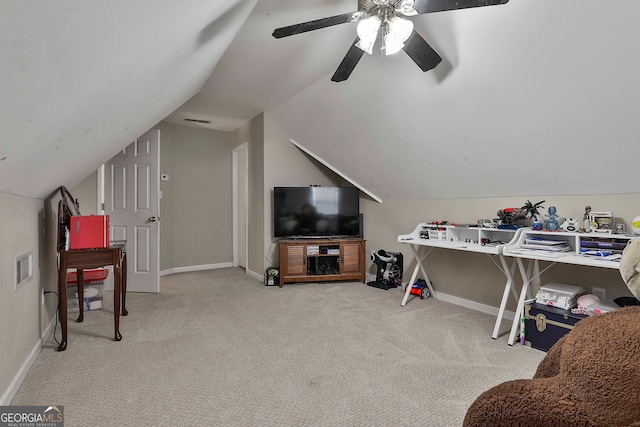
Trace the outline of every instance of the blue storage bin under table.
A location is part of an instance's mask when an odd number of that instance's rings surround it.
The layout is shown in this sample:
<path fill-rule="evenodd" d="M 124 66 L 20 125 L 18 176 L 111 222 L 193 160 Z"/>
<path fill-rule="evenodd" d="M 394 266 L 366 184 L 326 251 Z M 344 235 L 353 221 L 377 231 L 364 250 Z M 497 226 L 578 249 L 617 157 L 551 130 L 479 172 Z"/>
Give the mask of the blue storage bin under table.
<path fill-rule="evenodd" d="M 525 304 L 525 345 L 540 350 L 547 352 L 555 343 L 572 330 L 575 325 L 581 320 L 590 316 L 585 315 L 572 314 L 570 310 L 566 310 L 534 302 L 530 304 Z"/>

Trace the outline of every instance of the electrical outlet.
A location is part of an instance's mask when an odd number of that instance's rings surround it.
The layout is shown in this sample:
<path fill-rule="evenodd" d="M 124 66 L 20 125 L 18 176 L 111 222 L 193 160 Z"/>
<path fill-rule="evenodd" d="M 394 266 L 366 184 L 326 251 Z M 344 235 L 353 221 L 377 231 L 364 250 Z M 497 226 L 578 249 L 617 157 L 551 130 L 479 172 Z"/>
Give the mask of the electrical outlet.
<path fill-rule="evenodd" d="M 592 287 L 592 294 L 598 297 L 601 301 L 606 300 L 606 290 L 602 288 L 594 287 Z"/>
<path fill-rule="evenodd" d="M 45 303 L 45 289 L 42 289 L 41 296 L 41 305 L 44 305 Z"/>

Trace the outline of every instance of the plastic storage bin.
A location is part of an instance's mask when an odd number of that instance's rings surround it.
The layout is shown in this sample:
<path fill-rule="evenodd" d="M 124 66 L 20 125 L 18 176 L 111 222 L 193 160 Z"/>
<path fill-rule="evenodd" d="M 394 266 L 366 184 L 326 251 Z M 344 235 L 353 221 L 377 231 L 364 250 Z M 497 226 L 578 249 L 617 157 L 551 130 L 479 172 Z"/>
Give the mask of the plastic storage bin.
<path fill-rule="evenodd" d="M 447 238 L 447 230 L 429 230 L 428 233 L 429 239 L 438 240 L 446 240 Z"/>

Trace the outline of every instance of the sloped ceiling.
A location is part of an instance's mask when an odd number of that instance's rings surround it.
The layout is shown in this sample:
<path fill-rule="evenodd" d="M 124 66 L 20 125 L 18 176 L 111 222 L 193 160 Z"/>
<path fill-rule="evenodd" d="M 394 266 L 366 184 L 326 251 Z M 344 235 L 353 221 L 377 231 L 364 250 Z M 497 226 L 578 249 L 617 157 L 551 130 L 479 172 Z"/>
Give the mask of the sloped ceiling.
<path fill-rule="evenodd" d="M 609 10 L 596 2 L 512 1 L 505 6 L 475 10 L 458 11 L 453 32 L 428 31 L 433 28 L 426 19 L 425 27 L 442 53 L 456 53 L 451 71 L 440 80 L 437 73 L 423 75 L 405 58 L 380 64 L 370 61 L 355 71 L 353 81 L 339 87 L 324 78 L 276 110 L 277 116 L 288 128 L 292 138 L 340 169 L 348 168 L 357 181 L 382 198 L 450 198 L 571 194 L 601 194 L 638 192 L 636 161 L 633 155 L 640 129 L 637 122 L 640 57 L 637 28 L 632 17 L 640 8 L 628 1 Z M 366 81 L 393 85 L 393 90 L 378 90 L 373 84 L 365 88 L 357 82 Z M 327 146 L 327 141 L 340 141 L 339 148 Z"/>
<path fill-rule="evenodd" d="M 60 185 L 74 185 L 198 92 L 246 19 L 257 0 L 183 0 L 97 1 L 58 0 L 54 1 L 5 1 L 0 3 L 0 126 L 1 132 L 0 160 L 0 191 L 30 197 L 43 198 Z"/>
<path fill-rule="evenodd" d="M 435 70 L 423 74 L 404 53 L 389 57 L 364 56 L 347 82 L 333 83 L 330 78 L 355 37 L 355 24 L 346 24 L 277 40 L 269 35 L 277 27 L 355 10 L 355 1 L 312 0 L 304 1 L 260 1 L 201 92 L 171 117 L 178 122 L 181 114 L 210 113 L 214 126 L 235 126 L 262 111 L 271 111 L 294 140 L 385 200 L 408 199 L 627 193 L 637 192 L 635 148 L 640 129 L 638 121 L 640 82 L 640 28 L 635 21 L 640 12 L 640 1 L 624 0 L 609 3 L 592 0 L 512 0 L 505 5 L 430 14 L 412 18 L 417 30 L 445 59 Z"/>
<path fill-rule="evenodd" d="M 347 82 L 333 83 L 330 78 L 355 37 L 355 24 L 347 24 L 277 40 L 270 33 L 277 27 L 356 10 L 357 0 L 156 0 L 97 2 L 58 0 L 54 2 L 0 2 L 0 128 L 2 132 L 0 171 L 0 191 L 41 198 L 60 185 L 73 185 L 147 129 L 163 119 L 182 125 L 185 117 L 211 120 L 210 128 L 232 131 L 263 111 L 273 115 L 292 139 L 386 201 L 390 199 L 637 193 L 635 149 L 640 127 L 636 118 L 639 109 L 640 29 L 635 22 L 640 10 L 637 0 L 598 1 L 594 0 L 512 0 L 505 5 L 430 14 L 412 18 L 417 31 L 445 58 L 436 69 L 423 74 L 404 53 L 388 57 L 364 56 Z"/>

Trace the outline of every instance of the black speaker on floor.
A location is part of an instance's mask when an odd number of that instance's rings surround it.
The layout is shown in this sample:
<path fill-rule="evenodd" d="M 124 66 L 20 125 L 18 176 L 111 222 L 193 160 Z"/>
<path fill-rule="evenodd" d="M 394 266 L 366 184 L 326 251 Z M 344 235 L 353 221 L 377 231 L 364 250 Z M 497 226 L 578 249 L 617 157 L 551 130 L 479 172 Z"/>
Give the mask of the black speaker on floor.
<path fill-rule="evenodd" d="M 264 279 L 264 284 L 267 286 L 275 286 L 279 285 L 279 269 L 275 267 L 268 267 L 265 272 Z"/>

